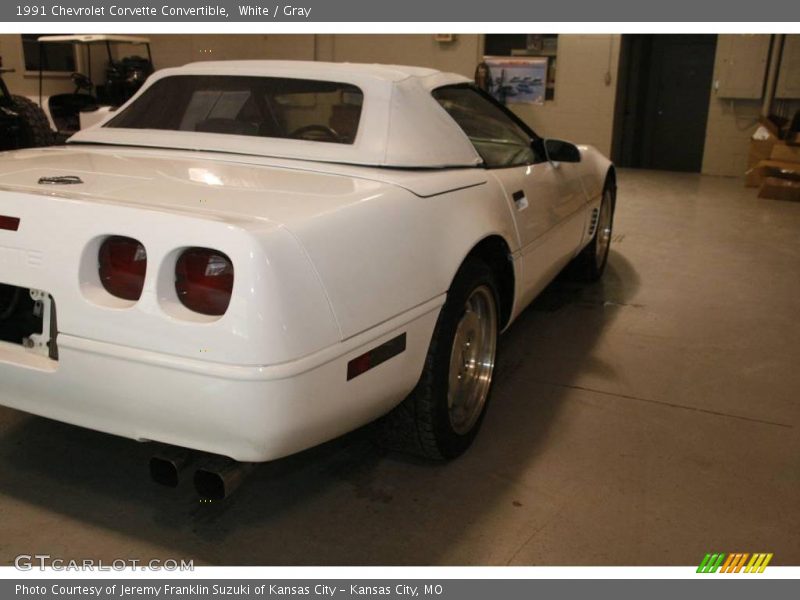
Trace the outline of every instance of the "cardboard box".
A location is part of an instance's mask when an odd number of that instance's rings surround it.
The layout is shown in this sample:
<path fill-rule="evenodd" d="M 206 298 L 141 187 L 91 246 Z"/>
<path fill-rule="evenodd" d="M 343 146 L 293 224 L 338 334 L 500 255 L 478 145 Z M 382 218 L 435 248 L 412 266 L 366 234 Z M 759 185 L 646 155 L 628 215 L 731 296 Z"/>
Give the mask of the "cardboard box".
<path fill-rule="evenodd" d="M 758 124 L 766 128 L 774 138 L 779 139 L 781 138 L 781 129 L 786 122 L 786 119 L 782 119 L 778 117 L 765 117 L 761 116 L 758 120 Z"/>
<path fill-rule="evenodd" d="M 800 180 L 800 163 L 781 161 L 770 160 L 760 161 L 757 167 L 762 180 L 768 177 L 773 177 L 796 180 Z"/>
<path fill-rule="evenodd" d="M 757 139 L 751 138 L 748 157 L 747 168 L 745 175 L 745 187 L 758 187 L 763 180 L 763 175 L 761 171 L 758 167 L 761 162 L 770 159 L 775 145 L 779 143 L 779 128 L 771 120 L 761 117 L 759 120 L 759 126 L 754 135 L 760 137 L 769 136 L 765 139 Z"/>
<path fill-rule="evenodd" d="M 800 163 L 800 146 L 794 146 L 780 142 L 773 145 L 769 158 L 770 160 Z"/>
<path fill-rule="evenodd" d="M 778 141 L 775 137 L 771 137 L 767 140 L 751 140 L 745 181 L 745 187 L 757 187 L 761 184 L 763 177 L 758 167 L 760 162 L 770 159 L 774 147 Z"/>
<path fill-rule="evenodd" d="M 785 163 L 800 163 L 800 134 L 796 133 L 788 135 L 785 140 L 779 139 L 787 133 L 782 131 L 782 126 L 787 123 L 777 123 L 770 119 L 762 118 L 758 119 L 760 126 L 759 131 L 762 135 L 766 133 L 769 137 L 765 139 L 751 139 L 747 167 L 745 174 L 745 187 L 759 187 L 767 175 L 763 168 L 763 161 L 777 161 Z"/>
<path fill-rule="evenodd" d="M 767 159 L 769 160 L 762 160 L 754 167 L 747 172 L 747 179 L 746 184 L 749 187 L 759 187 L 767 177 L 773 177 L 795 179 L 800 179 L 800 162 L 792 162 Z"/>
<path fill-rule="evenodd" d="M 758 196 L 759 198 L 800 202 L 800 180 L 777 177 L 766 177 L 761 185 Z"/>

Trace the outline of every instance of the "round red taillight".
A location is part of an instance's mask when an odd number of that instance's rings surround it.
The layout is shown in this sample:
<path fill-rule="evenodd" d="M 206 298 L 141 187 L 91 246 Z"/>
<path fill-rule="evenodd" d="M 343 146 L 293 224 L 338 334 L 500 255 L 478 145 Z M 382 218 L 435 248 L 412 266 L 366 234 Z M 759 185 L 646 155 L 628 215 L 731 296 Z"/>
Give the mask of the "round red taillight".
<path fill-rule="evenodd" d="M 99 275 L 102 285 L 110 294 L 123 299 L 137 301 L 140 297 L 143 289 L 147 265 L 147 256 L 144 246 L 135 239 L 122 236 L 110 236 L 101 245 L 98 258 L 99 264 Z"/>
<path fill-rule="evenodd" d="M 191 310 L 205 315 L 218 316 L 223 315 L 226 311 L 230 302 L 234 278 L 234 270 L 231 260 L 225 254 L 215 250 L 195 247 L 185 250 L 179 257 L 176 264 L 176 290 L 181 303 Z"/>

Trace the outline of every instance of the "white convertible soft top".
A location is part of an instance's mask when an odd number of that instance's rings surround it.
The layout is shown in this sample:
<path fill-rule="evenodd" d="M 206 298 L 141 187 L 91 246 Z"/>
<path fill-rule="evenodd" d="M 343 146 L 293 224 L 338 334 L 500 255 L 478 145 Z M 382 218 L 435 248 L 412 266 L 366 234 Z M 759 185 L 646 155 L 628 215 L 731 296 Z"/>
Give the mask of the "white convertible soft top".
<path fill-rule="evenodd" d="M 143 44 L 150 44 L 149 38 L 137 36 L 110 34 L 71 34 L 69 35 L 57 35 L 41 36 L 36 40 L 41 43 L 72 43 L 89 44 L 112 43 Z"/>
<path fill-rule="evenodd" d="M 431 95 L 433 89 L 446 85 L 470 82 L 466 77 L 418 67 L 301 61 L 227 61 L 193 63 L 179 68 L 165 69 L 154 74 L 134 97 L 119 110 L 123 111 L 156 81 L 168 77 L 184 75 L 219 75 L 276 77 L 318 80 L 352 84 L 361 89 L 364 97 L 360 124 L 354 144 L 329 143 L 317 141 L 184 131 L 173 131 L 103 127 L 106 120 L 93 127 L 75 134 L 69 141 L 75 142 L 227 152 L 242 154 L 375 166 L 411 168 L 430 168 L 474 166 L 481 163 L 481 158 L 463 131 Z"/>

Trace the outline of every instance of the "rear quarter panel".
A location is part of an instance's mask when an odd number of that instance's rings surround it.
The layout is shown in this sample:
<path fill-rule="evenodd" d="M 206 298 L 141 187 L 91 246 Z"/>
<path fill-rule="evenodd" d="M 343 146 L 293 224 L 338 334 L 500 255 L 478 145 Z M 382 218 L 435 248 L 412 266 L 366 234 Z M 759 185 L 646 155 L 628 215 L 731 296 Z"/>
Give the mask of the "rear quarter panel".
<path fill-rule="evenodd" d="M 500 188 L 493 179 L 482 184 L 429 197 L 420 197 L 400 187 L 388 187 L 361 201 L 306 221 L 288 225 L 307 252 L 327 292 L 343 338 L 347 338 L 445 293 L 464 259 L 473 247 L 489 235 L 500 235 L 506 240 L 512 252 L 517 248 L 517 239 L 510 207 Z"/>

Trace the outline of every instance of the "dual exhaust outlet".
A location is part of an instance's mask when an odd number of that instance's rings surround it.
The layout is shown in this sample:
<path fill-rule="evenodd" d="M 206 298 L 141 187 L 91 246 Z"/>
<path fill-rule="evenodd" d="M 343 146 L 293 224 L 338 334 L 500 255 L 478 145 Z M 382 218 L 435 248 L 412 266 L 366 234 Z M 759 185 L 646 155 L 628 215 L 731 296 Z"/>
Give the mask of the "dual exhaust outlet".
<path fill-rule="evenodd" d="M 193 483 L 196 491 L 201 499 L 211 501 L 223 500 L 231 495 L 241 484 L 257 464 L 238 462 L 223 456 L 203 455 L 181 448 L 164 447 L 150 459 L 149 467 L 152 480 L 161 485 L 174 488 L 178 486 L 182 476 L 194 464 L 198 465 L 194 472 Z"/>

